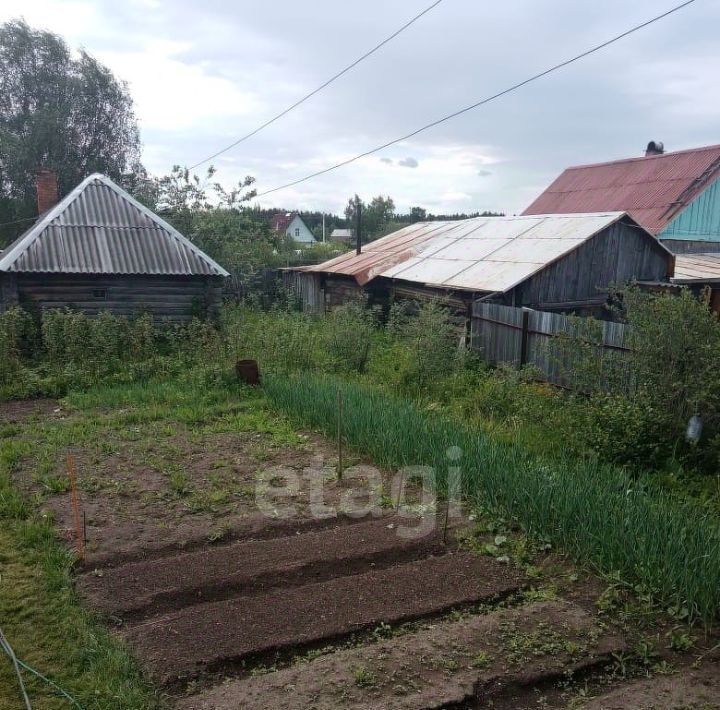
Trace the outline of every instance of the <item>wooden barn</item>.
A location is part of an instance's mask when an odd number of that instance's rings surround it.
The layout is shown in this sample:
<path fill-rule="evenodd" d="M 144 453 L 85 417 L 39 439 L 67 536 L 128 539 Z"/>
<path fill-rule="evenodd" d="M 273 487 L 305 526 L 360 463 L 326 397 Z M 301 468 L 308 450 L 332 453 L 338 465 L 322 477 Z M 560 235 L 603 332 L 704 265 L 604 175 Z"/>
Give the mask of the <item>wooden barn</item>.
<path fill-rule="evenodd" d="M 625 212 L 507 217 L 481 217 L 459 221 L 417 223 L 364 246 L 361 254 L 349 253 L 319 265 L 290 270 L 286 274 L 286 282 L 298 295 L 309 311 L 321 312 L 365 293 L 372 302 L 384 304 L 399 299 L 441 298 L 457 310 L 469 314 L 471 305 L 476 300 L 549 311 L 607 316 L 608 291 L 611 287 L 639 281 L 666 282 L 673 272 L 674 256 Z"/>
<path fill-rule="evenodd" d="M 55 176 L 44 170 L 38 180 L 38 207 L 40 215 L 36 223 L 0 254 L 0 306 L 4 309 L 14 305 L 35 309 L 70 307 L 92 315 L 107 310 L 119 315 L 132 316 L 147 312 L 160 320 L 185 321 L 196 315 L 200 317 L 212 316 L 220 301 L 223 279 L 230 274 L 171 226 L 105 176 L 98 174 L 91 175 L 58 203 Z"/>

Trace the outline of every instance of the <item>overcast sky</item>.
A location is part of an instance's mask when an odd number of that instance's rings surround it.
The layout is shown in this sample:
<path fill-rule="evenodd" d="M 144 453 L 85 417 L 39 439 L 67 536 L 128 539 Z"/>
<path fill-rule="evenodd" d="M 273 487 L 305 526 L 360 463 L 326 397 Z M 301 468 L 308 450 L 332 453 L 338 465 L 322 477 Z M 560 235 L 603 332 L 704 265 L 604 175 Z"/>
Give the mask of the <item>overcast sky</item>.
<path fill-rule="evenodd" d="M 340 211 L 355 191 L 365 198 L 379 193 L 392 195 L 401 211 L 418 204 L 438 213 L 485 209 L 519 212 L 567 165 L 640 155 L 650 139 L 662 140 L 669 151 L 720 142 L 720 39 L 720 0 L 701 0 L 611 47 L 515 93 L 354 164 L 262 200 L 265 205 Z M 31 25 L 60 33 L 72 47 L 84 47 L 129 84 L 140 123 L 146 167 L 162 175 L 175 163 L 190 165 L 206 157 L 300 98 L 430 4 L 430 0 L 364 0 L 363 4 L 324 0 L 253 0 L 1 0 L 0 20 L 23 16 Z M 569 0 L 445 0 L 384 48 L 295 111 L 215 161 L 219 180 L 227 185 L 247 174 L 255 176 L 261 192 L 359 153 L 490 94 L 604 40 L 676 4 L 680 0 L 606 0 L 601 4 Z"/>

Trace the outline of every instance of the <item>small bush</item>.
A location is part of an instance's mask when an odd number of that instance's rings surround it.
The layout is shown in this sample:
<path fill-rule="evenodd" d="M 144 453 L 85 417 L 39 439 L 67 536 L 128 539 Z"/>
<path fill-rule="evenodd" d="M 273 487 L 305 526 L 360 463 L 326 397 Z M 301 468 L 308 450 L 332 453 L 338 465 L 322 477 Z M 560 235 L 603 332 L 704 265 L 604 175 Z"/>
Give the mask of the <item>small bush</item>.
<path fill-rule="evenodd" d="M 371 351 L 373 339 L 377 323 L 377 312 L 369 308 L 364 301 L 359 300 L 350 302 L 333 310 L 328 316 L 325 323 L 325 334 L 327 350 L 337 371 L 353 372 L 362 373 L 366 370 Z"/>
<path fill-rule="evenodd" d="M 407 351 L 407 357 L 403 358 L 405 369 L 400 374 L 400 384 L 407 389 L 420 391 L 429 389 L 444 377 L 459 369 L 464 363 L 464 350 L 460 348 L 461 333 L 457 325 L 453 323 L 447 308 L 437 301 L 428 301 L 418 306 L 410 302 L 404 302 L 393 305 L 390 312 L 387 327 L 388 334 L 399 342 Z"/>
<path fill-rule="evenodd" d="M 37 338 L 37 328 L 32 316 L 19 307 L 13 307 L 0 314 L 0 381 L 4 384 L 22 368 L 23 360 L 28 360 L 33 356 Z"/>

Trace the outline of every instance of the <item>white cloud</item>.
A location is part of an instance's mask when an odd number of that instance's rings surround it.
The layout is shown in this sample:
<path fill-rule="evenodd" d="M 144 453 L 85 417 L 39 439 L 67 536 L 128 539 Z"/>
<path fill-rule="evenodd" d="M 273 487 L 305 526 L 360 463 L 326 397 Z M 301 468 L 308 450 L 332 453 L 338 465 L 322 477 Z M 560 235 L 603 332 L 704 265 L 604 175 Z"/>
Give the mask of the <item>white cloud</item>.
<path fill-rule="evenodd" d="M 543 80 L 346 167 L 264 198 L 262 204 L 342 210 L 349 195 L 391 194 L 401 211 L 419 204 L 436 212 L 495 209 L 513 213 L 522 210 L 566 165 L 636 155 L 651 137 L 663 140 L 669 149 L 719 141 L 720 95 L 715 89 L 720 62 L 716 31 L 720 16 L 719 0 L 706 0 Z M 300 98 L 409 18 L 408 3 L 367 0 L 362 14 L 351 17 L 345 4 L 323 0 L 304 5 L 284 0 L 244 7 L 242 3 L 145 0 L 0 0 L 0 21 L 23 14 L 30 24 L 60 32 L 74 49 L 82 45 L 130 83 L 145 144 L 144 161 L 151 171 L 165 173 L 173 163 L 192 164 L 235 140 Z M 491 5 L 470 0 L 456 0 L 438 7 L 366 61 L 267 129 L 213 161 L 219 169 L 217 178 L 228 185 L 248 173 L 257 176 L 259 191 L 287 183 L 410 131 L 457 108 L 494 93 L 535 72 L 657 13 L 656 2 L 643 0 L 630 6 L 623 0 L 609 0 L 603 5 L 557 0 L 552 12 L 529 0 Z M 410 155 L 418 164 L 414 169 L 397 169 Z"/>
<path fill-rule="evenodd" d="M 446 202 L 463 202 L 468 201 L 472 199 L 472 195 L 461 191 L 456 191 L 450 190 L 443 193 L 440 197 L 441 201 Z"/>
<path fill-rule="evenodd" d="M 263 106 L 262 102 L 256 95 L 242 90 L 227 79 L 211 74 L 201 64 L 190 64 L 182 61 L 182 55 L 191 48 L 191 44 L 160 40 L 148 42 L 141 50 L 129 52 L 113 51 L 97 51 L 98 58 L 112 68 L 117 75 L 127 81 L 135 101 L 136 113 L 144 129 L 161 129 L 169 134 L 200 126 L 207 128 L 222 125 L 224 121 L 258 113 Z"/>
<path fill-rule="evenodd" d="M 23 17 L 32 27 L 48 30 L 61 35 L 73 45 L 94 32 L 100 23 L 98 9 L 94 3 L 81 0 L 64 0 L 60 3 L 56 0 L 4 0 L 0 5 L 0 21 Z"/>

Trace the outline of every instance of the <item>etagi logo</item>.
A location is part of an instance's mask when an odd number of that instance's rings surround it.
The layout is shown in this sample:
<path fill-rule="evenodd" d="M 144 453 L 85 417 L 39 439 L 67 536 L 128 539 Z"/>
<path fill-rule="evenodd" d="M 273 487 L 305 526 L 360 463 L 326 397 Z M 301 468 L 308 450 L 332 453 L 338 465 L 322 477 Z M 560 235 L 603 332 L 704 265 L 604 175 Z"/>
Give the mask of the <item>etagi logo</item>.
<path fill-rule="evenodd" d="M 394 509 L 393 524 L 399 537 L 406 539 L 422 538 L 433 532 L 437 525 L 439 509 L 444 508 L 445 519 L 461 517 L 462 471 L 459 463 L 462 458 L 462 450 L 454 445 L 447 450 L 448 466 L 444 472 L 429 466 L 414 465 L 401 468 L 389 477 L 371 465 L 356 465 L 344 469 L 341 482 L 337 480 L 336 466 L 327 464 L 320 456 L 301 472 L 286 466 L 271 467 L 262 472 L 258 478 L 255 489 L 255 504 L 262 514 L 277 519 L 289 519 L 306 516 L 319 520 L 342 516 L 357 519 L 387 515 L 388 509 Z M 438 506 L 438 491 L 447 491 L 445 504 Z"/>

